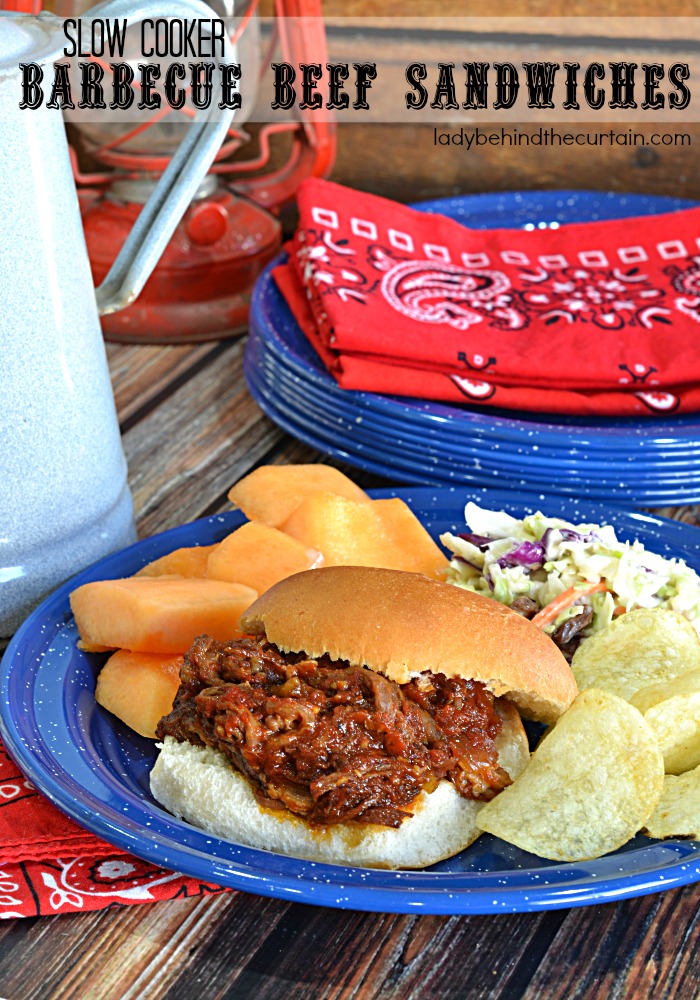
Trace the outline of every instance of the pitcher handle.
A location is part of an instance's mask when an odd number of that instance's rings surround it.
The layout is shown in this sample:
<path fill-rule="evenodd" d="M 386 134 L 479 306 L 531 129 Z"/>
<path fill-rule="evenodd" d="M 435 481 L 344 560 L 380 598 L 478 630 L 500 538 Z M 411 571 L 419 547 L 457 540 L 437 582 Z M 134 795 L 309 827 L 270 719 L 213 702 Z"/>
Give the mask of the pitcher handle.
<path fill-rule="evenodd" d="M 96 290 L 97 307 L 101 315 L 116 312 L 133 302 L 144 286 L 222 145 L 234 114 L 233 110 L 222 111 L 213 100 L 211 107 L 196 115 L 148 201 L 144 206 L 122 248 L 104 280 Z M 201 0 L 147 0 L 143 4 L 129 0 L 109 0 L 89 10 L 88 17 L 126 17 L 137 22 L 149 15 L 195 17 L 211 19 L 218 15 Z M 223 61 L 232 62 L 235 53 L 225 32 Z"/>

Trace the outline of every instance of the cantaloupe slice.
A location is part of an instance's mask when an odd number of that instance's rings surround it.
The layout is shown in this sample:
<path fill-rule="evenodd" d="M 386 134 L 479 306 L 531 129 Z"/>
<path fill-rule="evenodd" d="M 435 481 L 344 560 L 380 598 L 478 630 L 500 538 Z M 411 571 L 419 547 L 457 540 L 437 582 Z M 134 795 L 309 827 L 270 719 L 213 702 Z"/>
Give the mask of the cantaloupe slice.
<path fill-rule="evenodd" d="M 220 641 L 226 641 L 239 635 L 239 617 L 257 597 L 256 591 L 243 585 L 214 580 L 162 576 L 158 577 L 136 577 L 87 583 L 71 594 L 71 605 L 81 639 L 89 644 L 154 653 L 185 653 L 198 635 L 205 633 Z"/>
<path fill-rule="evenodd" d="M 208 557 L 217 546 L 214 544 L 209 546 L 199 546 L 179 548 L 168 554 L 147 564 L 137 572 L 136 576 L 148 576 L 177 575 L 189 578 L 206 578 Z"/>
<path fill-rule="evenodd" d="M 442 580 L 449 563 L 446 555 L 404 501 L 398 498 L 372 500 L 373 507 L 379 514 L 392 547 L 393 565 L 384 567 L 422 573 Z"/>
<path fill-rule="evenodd" d="M 447 559 L 404 502 L 396 499 L 360 503 L 327 493 L 317 493 L 307 498 L 282 526 L 284 531 L 306 545 L 317 548 L 323 552 L 325 566 L 344 565 L 369 566 L 438 575 L 447 565 Z"/>
<path fill-rule="evenodd" d="M 105 646 L 98 644 L 85 641 L 79 638 L 76 644 L 79 649 L 84 652 L 97 653 L 110 652 L 115 647 L 109 646 Z"/>
<path fill-rule="evenodd" d="M 179 685 L 180 669 L 183 659 L 180 655 L 172 656 L 130 651 L 121 649 L 114 653 L 107 661 L 98 676 L 95 693 L 96 701 L 137 733 L 148 738 L 156 738 L 155 732 L 158 721 L 171 710 Z"/>
<path fill-rule="evenodd" d="M 235 484 L 228 493 L 229 499 L 240 508 L 248 518 L 279 528 L 306 497 L 318 492 L 327 492 L 360 502 L 366 502 L 370 499 L 365 492 L 337 469 L 323 464 L 301 464 L 299 465 L 261 466 Z"/>
<path fill-rule="evenodd" d="M 260 594 L 285 577 L 321 565 L 323 559 L 319 551 L 276 529 L 260 522 L 248 522 L 226 537 L 208 557 L 208 578 L 237 582 L 253 588 Z"/>
<path fill-rule="evenodd" d="M 323 553 L 325 565 L 384 566 L 388 555 L 387 535 L 380 515 L 371 502 L 360 502 L 326 492 L 319 492 L 305 498 L 282 526 L 282 530 L 305 545 L 317 549 Z"/>

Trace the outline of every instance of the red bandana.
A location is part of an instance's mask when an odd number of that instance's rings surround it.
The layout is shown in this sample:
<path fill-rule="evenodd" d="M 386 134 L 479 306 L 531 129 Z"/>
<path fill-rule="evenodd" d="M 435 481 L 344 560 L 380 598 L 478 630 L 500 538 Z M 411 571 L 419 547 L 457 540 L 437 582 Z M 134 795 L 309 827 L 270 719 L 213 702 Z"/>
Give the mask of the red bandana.
<path fill-rule="evenodd" d="M 700 410 L 700 207 L 657 216 L 568 225 L 544 229 L 473 231 L 446 217 L 422 213 L 390 201 L 313 178 L 303 184 L 298 193 L 300 223 L 289 249 L 289 262 L 274 271 L 275 280 L 304 332 L 340 385 L 345 388 L 542 412 L 609 415 L 637 415 Z"/>
<path fill-rule="evenodd" d="M 0 741 L 0 918 L 9 918 L 82 912 L 129 904 L 195 896 L 225 891 L 216 885 L 166 870 L 121 851 L 78 826 L 60 812 L 23 777 Z"/>

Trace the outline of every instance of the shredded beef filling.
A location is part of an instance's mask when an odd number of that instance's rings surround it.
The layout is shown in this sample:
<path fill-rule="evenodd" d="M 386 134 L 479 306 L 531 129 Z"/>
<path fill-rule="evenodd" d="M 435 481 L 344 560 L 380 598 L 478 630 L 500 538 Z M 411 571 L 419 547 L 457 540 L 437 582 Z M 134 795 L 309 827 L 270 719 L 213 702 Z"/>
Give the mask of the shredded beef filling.
<path fill-rule="evenodd" d="M 550 637 L 559 648 L 569 662 L 583 639 L 581 632 L 591 624 L 594 616 L 592 606 L 584 605 L 582 612 L 575 616 L 566 620 L 554 630 Z M 515 598 L 509 607 L 530 621 L 540 610 L 535 601 L 524 595 Z"/>
<path fill-rule="evenodd" d="M 533 618 L 537 614 L 540 609 L 535 601 L 524 595 L 522 595 L 515 598 L 510 605 L 510 608 L 529 620 Z"/>
<path fill-rule="evenodd" d="M 582 631 L 590 625 L 593 620 L 593 608 L 587 605 L 581 613 L 566 620 L 555 630 L 551 637 L 569 661 L 582 641 Z"/>
<path fill-rule="evenodd" d="M 486 801 L 511 782 L 507 772 L 500 767 L 494 742 L 502 726 L 497 700 L 481 683 L 427 672 L 400 686 L 374 671 L 325 658 L 313 661 L 302 654 L 285 655 L 264 640 L 245 638 L 224 644 L 204 636 L 197 639 L 183 662 L 180 687 L 171 712 L 160 721 L 156 735 L 217 749 L 249 779 L 262 805 L 285 808 L 319 827 L 354 821 L 396 827 L 410 814 L 410 805 L 422 790 L 431 791 L 441 779 L 450 779 L 462 796 Z"/>

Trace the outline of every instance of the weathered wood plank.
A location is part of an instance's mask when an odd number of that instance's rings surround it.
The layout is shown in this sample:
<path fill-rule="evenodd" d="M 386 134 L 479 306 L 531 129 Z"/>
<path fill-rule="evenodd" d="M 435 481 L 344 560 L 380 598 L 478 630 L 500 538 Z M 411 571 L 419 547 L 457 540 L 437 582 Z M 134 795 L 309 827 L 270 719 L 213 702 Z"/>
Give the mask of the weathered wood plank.
<path fill-rule="evenodd" d="M 198 372 L 123 436 L 139 531 L 144 536 L 202 516 L 220 503 L 229 487 L 284 438 L 284 433 L 265 417 L 247 392 L 242 372 L 243 341 L 228 344 L 224 351 Z"/>
<path fill-rule="evenodd" d="M 628 903 L 592 907 L 570 913 L 523 995 L 523 1000 L 539 1000 L 544 997 L 554 1000 L 596 1000 L 600 997 L 622 998 L 633 997 L 637 1000 L 688 1000 L 700 996 L 700 964 L 697 959 L 700 942 L 700 888 L 696 885 L 680 890 L 648 896 Z"/>
<path fill-rule="evenodd" d="M 551 37 L 558 40 L 575 39 L 594 39 L 597 44 L 605 44 L 614 38 L 632 44 L 649 40 L 679 43 L 681 49 L 693 47 L 697 31 L 698 11 L 686 9 L 684 13 L 658 9 L 645 13 L 638 10 L 616 11 L 613 4 L 604 14 L 591 16 L 590 7 L 585 14 L 568 11 L 557 4 L 548 4 L 546 9 L 538 9 L 537 0 L 530 0 L 518 9 L 501 9 L 494 15 L 462 6 L 449 12 L 441 10 L 440 15 L 431 14 L 420 4 L 402 9 L 400 15 L 394 5 L 393 13 L 377 3 L 372 11 L 355 12 L 353 3 L 345 4 L 342 12 L 332 12 L 328 4 L 324 4 L 324 19 L 327 37 L 331 37 L 336 30 L 353 31 L 355 26 L 364 31 L 390 31 L 393 40 L 401 40 L 403 32 L 420 31 L 429 43 L 431 34 L 457 36 L 461 33 L 491 38 L 496 35 L 529 36 L 540 38 Z M 413 56 L 425 61 L 426 51 L 414 49 Z"/>
<path fill-rule="evenodd" d="M 168 346 L 156 345 L 127 345 L 107 344 L 106 348 L 119 419 L 122 426 L 128 425 L 150 406 L 154 405 L 173 383 L 184 378 L 216 348 L 216 344 L 205 344 Z"/>
<path fill-rule="evenodd" d="M 479 13 L 493 18 L 495 22 L 504 17 L 576 17 L 589 18 L 611 16 L 640 17 L 666 16 L 691 17 L 698 15 L 696 0 L 665 0 L 663 7 L 653 0 L 502 0 L 491 9 L 479 8 L 466 4 L 464 0 L 441 0 L 439 7 L 439 17 L 443 19 L 461 17 Z M 433 0 L 410 0 L 406 3 L 395 0 L 322 0 L 323 13 L 325 17 L 334 18 L 418 17 L 435 18 L 437 6 Z M 274 0 L 261 0 L 260 11 L 265 17 L 274 14 Z"/>
<path fill-rule="evenodd" d="M 168 901 L 158 905 L 145 904 L 89 913 L 3 922 L 0 928 L 0 990 L 3 997 L 36 1000 L 73 997 L 116 998 L 111 970 L 115 966 L 126 981 L 137 976 L 150 957 L 166 947 L 169 940 L 178 935 L 178 930 L 202 904 L 212 904 L 210 899 Z"/>
<path fill-rule="evenodd" d="M 8 922 L 0 929 L 0 988 L 3 997 L 30 1000 L 143 1000 L 162 997 L 185 968 L 192 968 L 196 978 L 198 957 L 219 925 L 226 927 L 230 945 L 238 954 L 260 946 L 290 905 L 257 898 L 257 907 L 250 908 L 251 897 L 236 893 L 226 893 L 192 899 L 122 907 L 87 914 Z M 22 961 L 18 963 L 14 949 L 21 949 Z"/>
<path fill-rule="evenodd" d="M 290 1000 L 322 996 L 326 1000 L 384 1000 L 414 997 L 445 1000 L 467 997 L 496 996 L 519 958 L 531 948 L 540 953 L 534 938 L 544 933 L 544 943 L 554 935 L 564 916 L 526 914 L 503 917 L 418 917 L 330 910 L 295 904 L 290 907 L 260 947 L 235 961 L 227 959 L 226 928 L 221 925 L 198 957 L 197 969 L 187 968 L 174 989 L 166 994 L 167 1000 L 198 1000 L 202 982 L 216 982 L 220 994 L 232 999 L 255 996 L 261 1000 Z M 508 949 L 495 947 L 495 941 L 505 936 L 512 943 Z M 259 901 L 250 899 L 250 908 L 258 908 Z"/>
<path fill-rule="evenodd" d="M 71 1000 L 88 996 L 93 1000 L 201 1000 L 217 997 L 281 1000 L 321 996 L 326 1000 L 399 1000 L 405 998 L 456 1000 L 466 997 L 521 997 L 525 1000 L 594 1000 L 601 995 L 639 1000 L 682 1000 L 699 995 L 700 970 L 695 959 L 699 942 L 698 886 L 623 903 L 550 913 L 475 917 L 401 916 L 330 910 L 237 894 L 132 907 L 79 916 L 16 922 L 0 928 L 0 987 L 5 997 L 23 996 L 23 1000 Z M 21 947 L 22 963 L 12 962 L 12 955 Z"/>
<path fill-rule="evenodd" d="M 700 504 L 696 505 L 671 506 L 653 509 L 652 512 L 658 515 L 674 519 L 696 526 L 700 526 Z"/>
<path fill-rule="evenodd" d="M 506 146 L 485 144 L 467 151 L 466 146 L 436 146 L 433 125 L 344 124 L 338 131 L 337 157 L 331 178 L 337 182 L 402 202 L 463 194 L 506 190 L 587 189 L 658 194 L 700 200 L 700 175 L 696 169 L 694 149 L 700 145 L 700 125 L 684 124 L 671 130 L 690 135 L 691 146 L 624 146 L 613 143 L 603 146 L 574 145 L 550 148 L 534 145 Z M 595 122 L 577 126 L 556 126 L 574 135 L 597 132 Z M 635 125 L 633 130 L 649 136 L 660 129 L 647 125 Z M 532 135 L 539 126 L 518 125 L 520 134 Z M 480 128 L 486 134 L 501 134 L 500 126 L 495 129 Z M 626 134 L 627 128 L 613 129 L 614 134 Z"/>
<path fill-rule="evenodd" d="M 327 21 L 326 38 L 329 60 L 337 63 L 370 62 L 376 65 L 377 75 L 368 98 L 369 110 L 362 114 L 355 110 L 336 114 L 340 127 L 366 120 L 411 123 L 446 120 L 490 121 L 497 123 L 540 120 L 546 124 L 567 121 L 571 124 L 617 122 L 667 122 L 680 125 L 698 119 L 692 105 L 682 113 L 664 108 L 652 113 L 640 107 L 644 98 L 644 63 L 661 62 L 668 68 L 678 61 L 690 65 L 690 80 L 696 79 L 699 55 L 697 40 L 700 18 L 619 19 L 567 18 L 556 19 L 522 18 L 493 20 L 489 18 L 429 19 L 406 18 L 399 23 L 391 19 L 354 20 L 345 18 Z M 428 75 L 424 82 L 431 101 L 437 81 L 437 63 L 451 64 L 457 102 L 466 98 L 464 62 L 484 62 L 489 68 L 488 110 L 454 108 L 448 113 L 429 106 L 420 111 L 406 108 L 406 67 L 418 61 L 426 64 Z M 586 106 L 582 75 L 589 64 L 600 61 L 604 65 L 615 62 L 630 62 L 636 67 L 635 88 L 637 103 L 623 112 L 611 110 L 611 70 L 600 84 L 606 94 L 606 104 L 594 111 Z M 523 62 L 546 61 L 558 66 L 553 93 L 554 108 L 537 112 L 526 103 Z M 507 61 L 518 67 L 522 89 L 512 110 L 494 110 L 496 64 Z M 563 109 L 567 95 L 565 63 L 580 63 L 578 98 L 583 108 L 579 111 Z M 674 91 L 667 77 L 661 87 L 663 94 Z M 272 90 L 272 73 L 264 82 Z M 267 111 L 267 102 L 258 106 Z"/>

